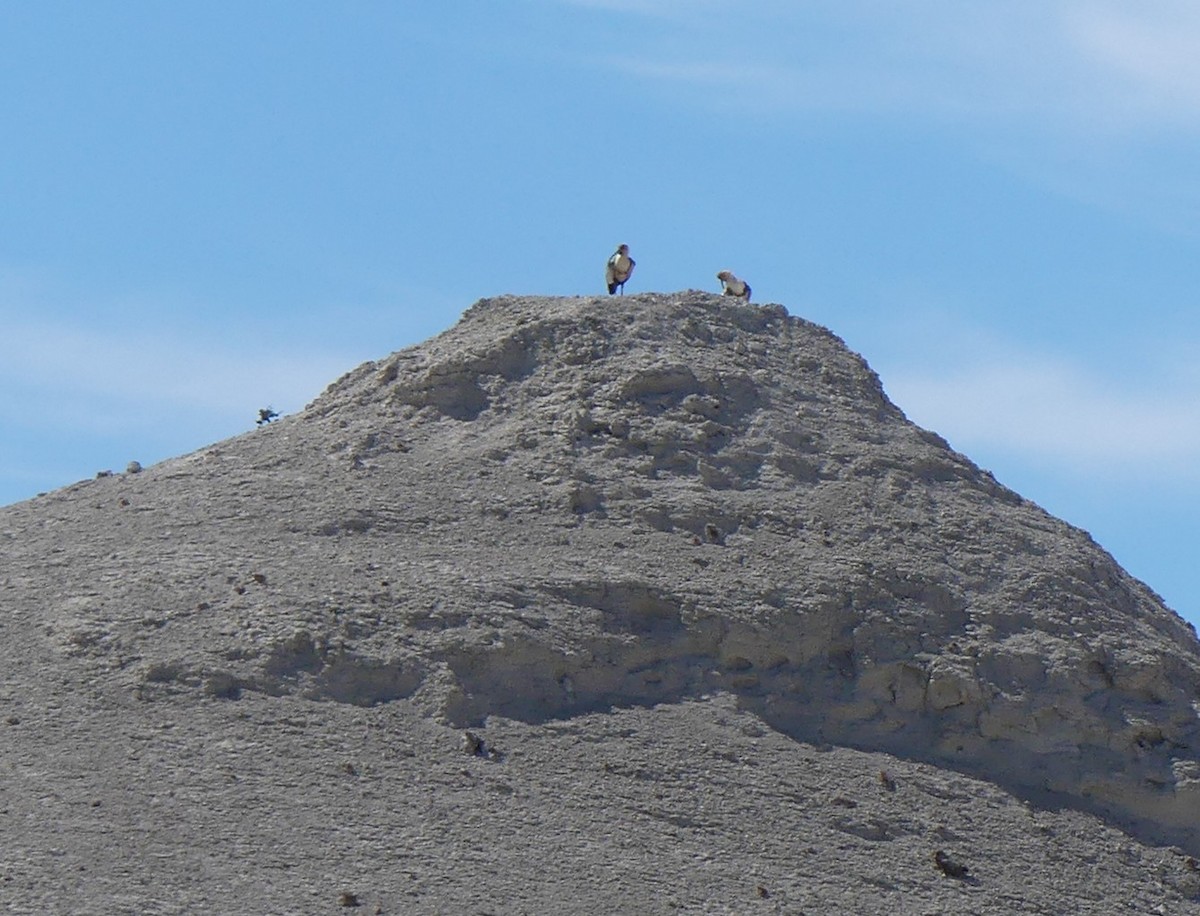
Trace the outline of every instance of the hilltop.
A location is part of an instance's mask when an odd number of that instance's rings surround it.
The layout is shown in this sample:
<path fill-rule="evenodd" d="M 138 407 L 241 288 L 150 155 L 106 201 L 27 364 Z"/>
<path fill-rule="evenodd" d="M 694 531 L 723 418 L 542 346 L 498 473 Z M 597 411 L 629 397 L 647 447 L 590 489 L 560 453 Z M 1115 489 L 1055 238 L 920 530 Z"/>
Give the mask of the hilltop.
<path fill-rule="evenodd" d="M 847 911 L 1112 912 L 1152 905 L 1199 912 L 1200 646 L 1192 629 L 1080 530 L 1047 514 L 904 416 L 865 361 L 827 329 L 767 307 L 692 291 L 607 298 L 502 297 L 479 301 L 445 334 L 349 371 L 299 414 L 140 472 L 90 481 L 0 511 L 3 689 L 6 843 L 26 851 L 0 882 L 0 900 L 11 908 L 165 912 L 320 912 L 350 897 L 388 912 L 438 912 L 474 907 L 485 912 L 768 912 L 839 906 Z M 930 863 L 938 850 L 971 864 L 968 876 L 948 877 Z"/>

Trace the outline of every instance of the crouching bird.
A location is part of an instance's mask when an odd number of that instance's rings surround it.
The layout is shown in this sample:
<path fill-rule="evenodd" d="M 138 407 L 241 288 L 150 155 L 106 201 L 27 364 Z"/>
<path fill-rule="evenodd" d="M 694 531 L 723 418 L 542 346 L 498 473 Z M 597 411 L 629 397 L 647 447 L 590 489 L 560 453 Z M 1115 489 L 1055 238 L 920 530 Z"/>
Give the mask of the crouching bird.
<path fill-rule="evenodd" d="M 969 869 L 966 865 L 956 861 L 949 856 L 942 850 L 936 850 L 933 856 L 934 863 L 937 868 L 949 877 L 957 879 L 967 879 L 969 874 Z"/>
<path fill-rule="evenodd" d="M 721 281 L 723 289 L 723 295 L 728 295 L 744 299 L 749 302 L 751 295 L 751 287 L 745 282 L 737 277 L 730 270 L 722 270 L 717 274 L 717 278 Z"/>
<path fill-rule="evenodd" d="M 636 263 L 629 255 L 629 245 L 621 244 L 607 261 L 606 270 L 606 281 L 608 293 L 612 295 L 619 289 L 622 295 L 624 285 L 632 273 Z"/>

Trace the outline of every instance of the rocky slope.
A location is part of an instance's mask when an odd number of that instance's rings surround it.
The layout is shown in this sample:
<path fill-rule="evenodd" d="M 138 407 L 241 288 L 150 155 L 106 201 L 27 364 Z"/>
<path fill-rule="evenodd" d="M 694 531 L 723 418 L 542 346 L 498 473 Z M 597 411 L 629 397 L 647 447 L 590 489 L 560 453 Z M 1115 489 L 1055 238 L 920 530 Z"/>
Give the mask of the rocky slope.
<path fill-rule="evenodd" d="M 320 858 L 320 844 L 270 858 L 271 836 L 365 818 L 423 864 L 408 878 L 379 836 L 356 874 L 391 875 L 377 897 L 415 913 L 455 908 L 416 872 L 443 857 L 446 897 L 506 868 L 510 885 L 481 912 L 740 911 L 852 905 L 855 912 L 923 912 L 902 902 L 978 912 L 1121 911 L 1080 850 L 1047 859 L 1048 836 L 1091 836 L 1106 873 L 1153 905 L 1189 909 L 1200 894 L 1200 650 L 1194 632 L 1081 531 L 1053 518 L 908 421 L 885 396 L 877 376 L 841 340 L 777 306 L 742 306 L 701 292 L 592 299 L 498 298 L 477 303 L 446 333 L 340 378 L 301 414 L 148 470 L 91 481 L 0 511 L 2 661 L 9 716 L 4 804 L 12 837 L 60 850 L 23 864 L 40 876 L 55 857 L 99 868 L 81 844 L 137 835 L 148 810 L 255 862 L 239 877 L 228 855 L 166 843 L 167 860 L 131 871 L 166 883 L 175 905 L 199 860 L 245 897 L 247 913 L 299 892 L 291 878 Z M 929 864 L 935 846 L 971 845 L 975 862 L 990 858 L 992 885 Z M 801 837 L 811 861 L 783 879 L 784 837 Z M 0 879 L 13 904 L 39 899 L 40 884 Z M 32 798 L 75 835 L 47 839 Z M 87 876 L 61 887 L 71 900 L 100 892 Z M 677 845 L 679 857 L 652 867 L 643 850 Z M 1045 874 L 1045 901 L 1021 881 L 1024 873 Z M 750 851 L 727 848 L 730 830 L 753 840 Z M 197 880 L 197 899 L 212 905 L 210 882 Z M 967 836 L 939 806 L 976 825 Z M 430 818 L 453 812 L 438 841 Z M 551 879 L 559 906 L 534 888 Z M 219 823 L 244 825 L 224 844 Z M 574 857 L 556 869 L 544 863 L 551 853 Z M 311 879 L 303 893 L 338 895 Z"/>

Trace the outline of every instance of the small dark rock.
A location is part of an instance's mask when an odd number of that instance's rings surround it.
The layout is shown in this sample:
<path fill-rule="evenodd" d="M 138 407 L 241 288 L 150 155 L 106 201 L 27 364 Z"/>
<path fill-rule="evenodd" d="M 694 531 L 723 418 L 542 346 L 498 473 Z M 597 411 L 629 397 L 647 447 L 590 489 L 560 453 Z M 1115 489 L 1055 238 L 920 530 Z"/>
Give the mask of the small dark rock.
<path fill-rule="evenodd" d="M 214 672 L 204 682 L 204 692 L 207 696 L 218 699 L 237 700 L 241 698 L 242 685 L 236 676 L 227 672 Z"/>
<path fill-rule="evenodd" d="M 470 731 L 465 731 L 463 739 L 463 747 L 464 753 L 495 762 L 503 761 L 505 755 L 496 749 L 488 746 L 482 738 Z"/>

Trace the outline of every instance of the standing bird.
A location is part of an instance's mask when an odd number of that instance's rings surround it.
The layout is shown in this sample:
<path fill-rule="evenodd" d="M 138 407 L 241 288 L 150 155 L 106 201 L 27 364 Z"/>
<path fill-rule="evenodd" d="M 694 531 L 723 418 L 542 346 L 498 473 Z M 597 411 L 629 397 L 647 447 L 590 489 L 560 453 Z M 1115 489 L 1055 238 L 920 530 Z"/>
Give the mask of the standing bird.
<path fill-rule="evenodd" d="M 745 282 L 737 277 L 730 270 L 722 270 L 717 274 L 717 278 L 721 281 L 723 288 L 723 295 L 728 295 L 744 299 L 749 302 L 751 295 L 751 287 Z"/>
<path fill-rule="evenodd" d="M 631 275 L 635 265 L 635 261 L 629 257 L 629 245 L 621 244 L 607 261 L 606 270 L 606 282 L 609 295 L 613 295 L 619 288 L 622 295 L 624 285 Z"/>

